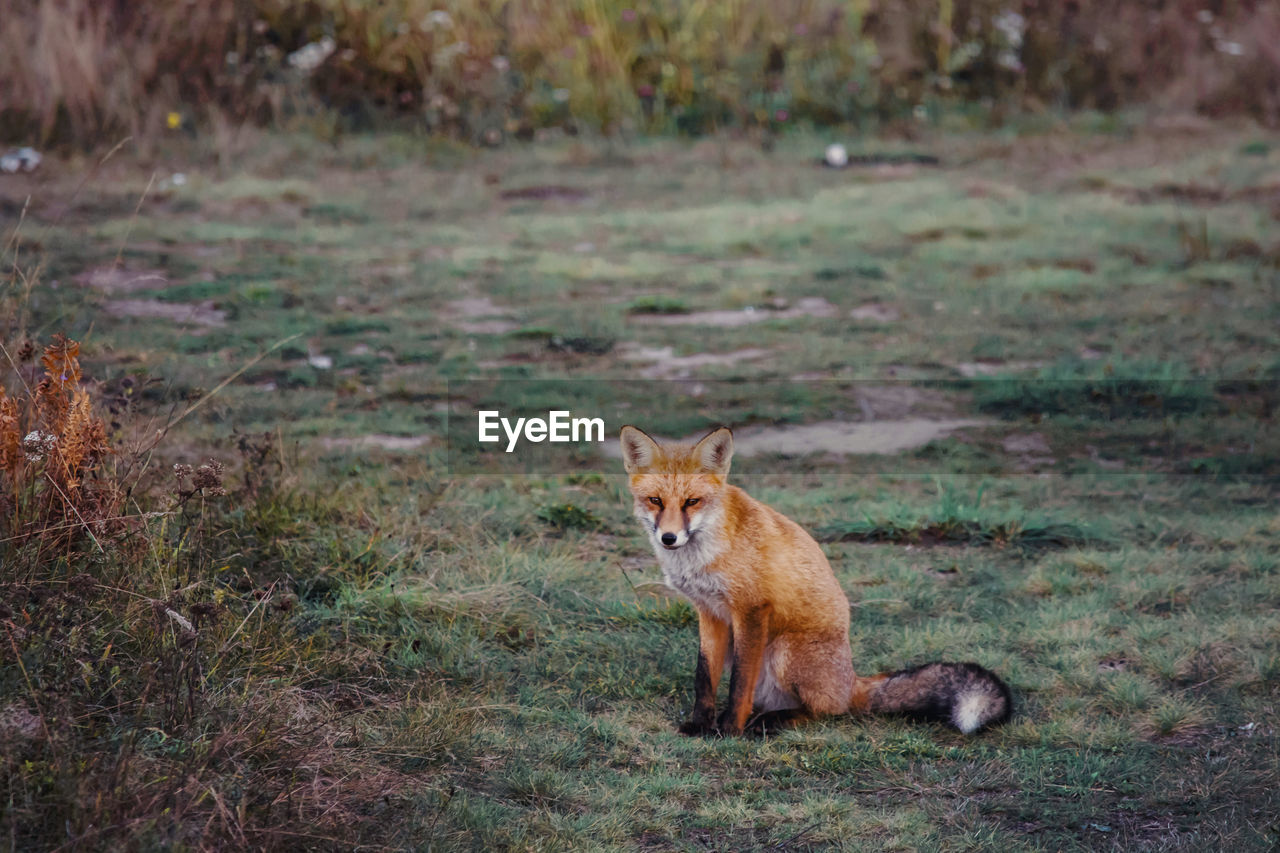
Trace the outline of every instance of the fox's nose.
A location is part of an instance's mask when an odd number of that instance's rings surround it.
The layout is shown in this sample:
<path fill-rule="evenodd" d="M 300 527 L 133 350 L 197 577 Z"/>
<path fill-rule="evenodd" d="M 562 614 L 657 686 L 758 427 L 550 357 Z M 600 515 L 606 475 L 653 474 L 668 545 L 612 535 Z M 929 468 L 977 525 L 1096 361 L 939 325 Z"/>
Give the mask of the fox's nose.
<path fill-rule="evenodd" d="M 668 532 L 662 534 L 661 539 L 662 544 L 669 546 L 674 545 L 677 539 L 676 534 Z"/>

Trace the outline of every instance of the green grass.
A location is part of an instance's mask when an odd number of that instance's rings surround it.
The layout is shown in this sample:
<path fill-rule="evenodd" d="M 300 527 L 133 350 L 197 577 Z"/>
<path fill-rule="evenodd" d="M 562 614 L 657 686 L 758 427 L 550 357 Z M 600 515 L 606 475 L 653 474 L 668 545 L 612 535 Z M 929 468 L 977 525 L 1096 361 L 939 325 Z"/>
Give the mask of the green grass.
<path fill-rule="evenodd" d="M 981 507 L 985 486 L 980 486 L 973 499 L 958 494 L 954 484 L 938 483 L 940 493 L 936 506 L 918 514 L 911 507 L 901 506 L 863 510 L 862 518 L 850 518 L 814 531 L 819 541 L 1011 547 L 1029 551 L 1103 545 L 1109 540 L 1094 524 L 1057 521 L 1019 507 L 995 511 Z"/>
<path fill-rule="evenodd" d="M 87 372 L 112 383 L 131 375 L 142 389 L 116 417 L 124 430 L 151 429 L 289 334 L 301 336 L 245 370 L 180 424 L 151 457 L 136 509 L 165 509 L 172 462 L 227 461 L 231 491 L 182 523 L 152 518 L 138 535 L 145 548 L 69 559 L 34 584 L 6 576 L 0 661 L 0 834 L 20 848 L 382 846 L 396 849 L 1269 850 L 1280 841 L 1280 750 L 1274 724 L 1280 674 L 1276 405 L 1278 263 L 1273 212 L 1247 189 L 1272 185 L 1280 150 L 1272 135 L 1221 128 L 1189 137 L 1132 127 L 1119 134 L 924 136 L 911 151 L 941 158 L 829 170 L 814 167 L 815 140 L 796 134 L 768 155 L 742 141 L 633 143 L 622 161 L 551 143 L 348 171 L 334 154 L 283 155 L 291 141 L 269 137 L 230 174 L 201 169 L 168 207 L 135 206 L 151 171 L 126 161 L 60 220 L 79 178 L 70 164 L 34 194 L 24 234 L 39 234 L 47 268 L 24 308 L 37 335 L 62 330 L 84 342 Z M 723 420 L 741 429 L 841 420 L 982 419 L 982 424 L 894 455 L 737 458 L 732 479 L 817 534 L 852 602 L 855 665 L 864 673 L 942 658 L 979 661 L 1012 686 L 1018 710 L 1009 726 L 974 738 L 896 720 L 830 718 L 765 741 L 684 739 L 674 729 L 691 704 L 697 618 L 688 603 L 650 595 L 660 574 L 631 513 L 618 461 L 581 453 L 515 471 L 471 475 L 444 436 L 453 398 L 546 410 L 569 395 L 569 409 L 608 404 L 610 429 L 629 420 L 660 435 L 685 436 Z M 205 328 L 106 310 L 125 296 L 75 284 L 83 270 L 113 262 L 127 233 L 126 270 L 164 270 L 164 287 L 126 295 L 171 304 L 212 300 L 229 322 Z M 639 353 L 670 349 L 673 358 L 766 350 L 664 381 Z M 502 201 L 502 189 L 538 185 L 574 187 L 582 197 Z M 749 326 L 667 324 L 747 308 L 765 316 Z M 155 600 L 191 621 L 215 603 L 188 646 Z M 831 316 L 788 313 L 802 298 L 826 299 Z M 1186 201 L 1176 187 L 1221 186 L 1213 201 Z M 458 301 L 484 297 L 496 313 L 472 318 Z M 31 735 L 21 713 L 49 726 Z"/>

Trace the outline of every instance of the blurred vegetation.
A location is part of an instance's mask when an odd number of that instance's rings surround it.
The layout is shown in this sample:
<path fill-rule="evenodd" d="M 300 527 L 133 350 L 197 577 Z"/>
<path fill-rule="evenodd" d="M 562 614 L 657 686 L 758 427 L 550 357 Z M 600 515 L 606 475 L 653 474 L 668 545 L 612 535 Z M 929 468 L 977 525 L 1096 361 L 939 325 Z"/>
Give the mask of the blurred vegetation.
<path fill-rule="evenodd" d="M 0 139 L 99 145 L 104 134 L 153 139 L 166 132 L 228 132 L 245 124 L 303 127 L 323 135 L 390 124 L 407 125 L 481 144 L 496 144 L 554 126 L 568 131 L 701 133 L 725 127 L 777 129 L 796 123 L 861 125 L 929 115 L 948 103 L 972 105 L 997 122 L 1010 111 L 1073 108 L 1111 109 L 1136 102 L 1213 114 L 1244 113 L 1274 125 L 1280 113 L 1280 8 L 1260 0 L 1144 0 L 1119 6 L 1099 0 L 927 0 L 811 0 L 786 4 L 777 0 L 309 0 L 212 0 L 198 4 L 145 0 L 15 0 L 0 32 Z"/>

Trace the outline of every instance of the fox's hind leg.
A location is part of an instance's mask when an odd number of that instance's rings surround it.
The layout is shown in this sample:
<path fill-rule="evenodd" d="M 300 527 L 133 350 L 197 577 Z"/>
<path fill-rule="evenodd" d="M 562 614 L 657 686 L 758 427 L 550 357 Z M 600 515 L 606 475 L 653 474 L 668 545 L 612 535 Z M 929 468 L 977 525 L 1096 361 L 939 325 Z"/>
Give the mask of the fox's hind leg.
<path fill-rule="evenodd" d="M 774 654 L 770 656 L 771 668 L 779 686 L 798 703 L 799 708 L 759 708 L 758 711 L 790 712 L 785 718 L 781 716 L 774 718 L 774 723 L 787 721 L 793 724 L 801 719 L 824 715 L 846 713 L 849 709 L 849 699 L 854 677 L 850 648 L 846 636 L 813 638 L 783 634 L 774 641 Z M 803 715 L 794 712 L 802 711 Z"/>

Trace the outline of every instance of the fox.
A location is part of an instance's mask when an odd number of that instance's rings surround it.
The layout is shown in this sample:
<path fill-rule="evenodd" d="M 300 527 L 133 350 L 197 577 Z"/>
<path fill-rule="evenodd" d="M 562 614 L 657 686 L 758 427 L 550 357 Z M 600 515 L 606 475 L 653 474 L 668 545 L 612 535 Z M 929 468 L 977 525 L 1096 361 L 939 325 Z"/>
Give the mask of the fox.
<path fill-rule="evenodd" d="M 620 431 L 621 452 L 636 516 L 650 540 L 667 584 L 690 600 L 698 616 L 699 647 L 694 677 L 694 705 L 678 732 L 687 735 L 735 736 L 775 732 L 821 716 L 844 714 L 889 714 L 945 723 L 967 735 L 1008 721 L 1014 708 L 1010 689 L 995 673 L 975 663 L 932 662 L 894 672 L 859 677 L 854 671 L 849 637 L 850 604 L 819 544 L 796 522 L 727 481 L 734 447 L 730 428 L 715 429 L 692 446 L 660 443 L 630 424 Z M 716 690 L 724 672 L 729 671 L 728 705 L 716 715 Z"/>

